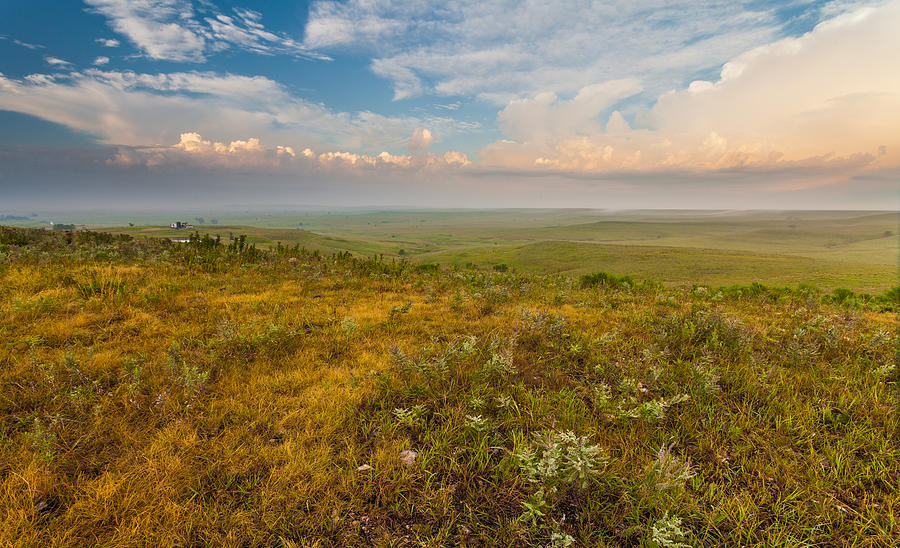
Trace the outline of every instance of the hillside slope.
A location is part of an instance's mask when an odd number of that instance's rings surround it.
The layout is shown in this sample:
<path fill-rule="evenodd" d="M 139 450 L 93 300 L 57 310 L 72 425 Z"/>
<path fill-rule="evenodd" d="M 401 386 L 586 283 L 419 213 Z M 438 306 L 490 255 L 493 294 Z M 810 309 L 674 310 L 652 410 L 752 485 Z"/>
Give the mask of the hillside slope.
<path fill-rule="evenodd" d="M 672 289 L 610 276 L 579 278 L 443 269 L 278 248 L 267 251 L 201 239 L 185 244 L 82 232 L 70 234 L 0 228 L 0 541 L 1 545 L 237 545 L 260 546 L 568 545 L 609 546 L 754 545 L 895 545 L 900 537 L 900 445 L 898 439 L 896 292 L 880 299 L 758 286 Z"/>

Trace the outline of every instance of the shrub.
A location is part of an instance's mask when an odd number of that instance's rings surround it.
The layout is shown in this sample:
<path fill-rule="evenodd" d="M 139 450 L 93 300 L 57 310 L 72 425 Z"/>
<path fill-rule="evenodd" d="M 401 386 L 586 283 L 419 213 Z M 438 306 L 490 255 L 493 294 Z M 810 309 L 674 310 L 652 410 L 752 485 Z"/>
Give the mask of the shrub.
<path fill-rule="evenodd" d="M 630 276 L 623 276 L 619 277 L 609 273 L 601 271 L 580 276 L 580 283 L 583 288 L 597 287 L 599 286 L 611 288 L 619 288 L 624 287 L 626 288 L 634 286 L 634 279 Z"/>

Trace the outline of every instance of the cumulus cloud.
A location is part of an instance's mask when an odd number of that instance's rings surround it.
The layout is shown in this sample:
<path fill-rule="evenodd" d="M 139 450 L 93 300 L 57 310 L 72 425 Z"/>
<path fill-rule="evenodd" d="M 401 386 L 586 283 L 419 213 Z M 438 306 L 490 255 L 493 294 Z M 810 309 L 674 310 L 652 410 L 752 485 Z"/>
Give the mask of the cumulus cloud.
<path fill-rule="evenodd" d="M 111 39 L 99 38 L 95 40 L 95 41 L 105 47 L 114 48 L 120 46 L 120 42 L 115 39 Z"/>
<path fill-rule="evenodd" d="M 261 14 L 252 10 L 235 8 L 231 14 L 223 14 L 211 3 L 202 2 L 197 6 L 190 0 L 84 0 L 94 11 L 106 17 L 112 29 L 126 37 L 149 57 L 155 59 L 186 62 L 202 62 L 209 53 L 234 47 L 263 54 L 281 53 L 314 58 L 325 58 L 285 34 L 267 31 L 261 22 Z M 111 47 L 119 45 L 116 40 L 97 39 L 104 45 Z"/>
<path fill-rule="evenodd" d="M 168 146 L 134 147 L 118 147 L 114 155 L 106 161 L 108 165 L 122 167 L 142 167 L 153 170 L 168 170 L 180 168 L 246 170 L 298 174 L 316 172 L 327 173 L 362 174 L 385 171 L 397 171 L 409 174 L 416 171 L 464 167 L 471 164 L 465 153 L 453 151 L 440 155 L 420 151 L 416 154 L 398 155 L 384 151 L 378 154 L 358 153 L 346 151 L 327 151 L 316 154 L 311 148 L 305 148 L 298 155 L 292 146 L 285 145 L 265 146 L 258 137 L 232 140 L 228 142 L 205 139 L 199 132 L 189 131 L 180 134 L 178 143 Z"/>
<path fill-rule="evenodd" d="M 900 3 L 895 2 L 882 7 L 863 9 L 827 20 L 802 37 L 779 40 L 743 53 L 724 64 L 718 81 L 696 81 L 683 89 L 662 94 L 650 111 L 636 118 L 637 127 L 632 129 L 619 111 L 613 111 L 604 122 L 594 117 L 609 102 L 583 106 L 575 100 L 561 103 L 549 95 L 510 103 L 499 115 L 500 126 L 519 142 L 497 142 L 480 153 L 488 165 L 514 166 L 524 169 L 601 172 L 663 170 L 803 169 L 808 172 L 819 165 L 819 182 L 834 182 L 834 178 L 822 174 L 832 170 L 845 180 L 848 173 L 900 165 L 900 73 L 892 68 L 900 56 L 900 42 L 895 35 L 900 22 Z"/>
<path fill-rule="evenodd" d="M 589 135 L 599 133 L 602 129 L 604 122 L 597 117 L 620 100 L 640 93 L 643 89 L 635 79 L 623 79 L 585 86 L 570 100 L 561 102 L 553 92 L 540 93 L 531 99 L 513 100 L 498 115 L 498 125 L 507 135 L 518 141 L 538 142 L 578 135 Z"/>
<path fill-rule="evenodd" d="M 110 60 L 109 57 L 103 56 L 99 56 L 97 57 L 96 57 L 93 63 L 96 66 L 102 66 L 108 64 Z"/>
<path fill-rule="evenodd" d="M 416 128 L 412 136 L 408 145 L 408 151 L 412 154 L 425 154 L 434 141 L 434 137 L 430 129 Z"/>

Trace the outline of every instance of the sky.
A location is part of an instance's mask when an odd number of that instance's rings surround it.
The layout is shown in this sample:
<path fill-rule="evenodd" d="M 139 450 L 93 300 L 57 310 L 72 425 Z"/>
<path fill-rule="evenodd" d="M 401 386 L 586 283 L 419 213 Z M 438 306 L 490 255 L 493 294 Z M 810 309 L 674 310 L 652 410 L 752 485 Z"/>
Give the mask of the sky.
<path fill-rule="evenodd" d="M 434 2 L 379 0 L 258 1 L 220 0 L 4 0 L 0 5 L 0 212 L 28 208 L 113 208 L 322 205 L 432 207 L 534 207 L 784 209 L 899 209 L 900 202 L 900 1 L 833 0 L 737 1 L 464 1 Z"/>

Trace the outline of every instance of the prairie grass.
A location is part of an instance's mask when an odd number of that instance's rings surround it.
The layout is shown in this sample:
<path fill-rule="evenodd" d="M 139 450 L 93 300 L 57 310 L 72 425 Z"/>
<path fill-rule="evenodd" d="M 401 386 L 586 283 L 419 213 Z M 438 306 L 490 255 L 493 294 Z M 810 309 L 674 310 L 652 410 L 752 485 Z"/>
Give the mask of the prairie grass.
<path fill-rule="evenodd" d="M 598 275 L 585 282 L 563 276 L 529 276 L 497 271 L 447 270 L 284 248 L 261 251 L 249 244 L 228 246 L 196 238 L 186 245 L 103 235 L 3 229 L 0 272 L 0 546 L 87 545 L 412 546 L 424 545 L 679 546 L 729 545 L 894 546 L 900 541 L 900 513 L 896 291 L 883 299 L 835 299 L 811 289 L 664 287 Z"/>

